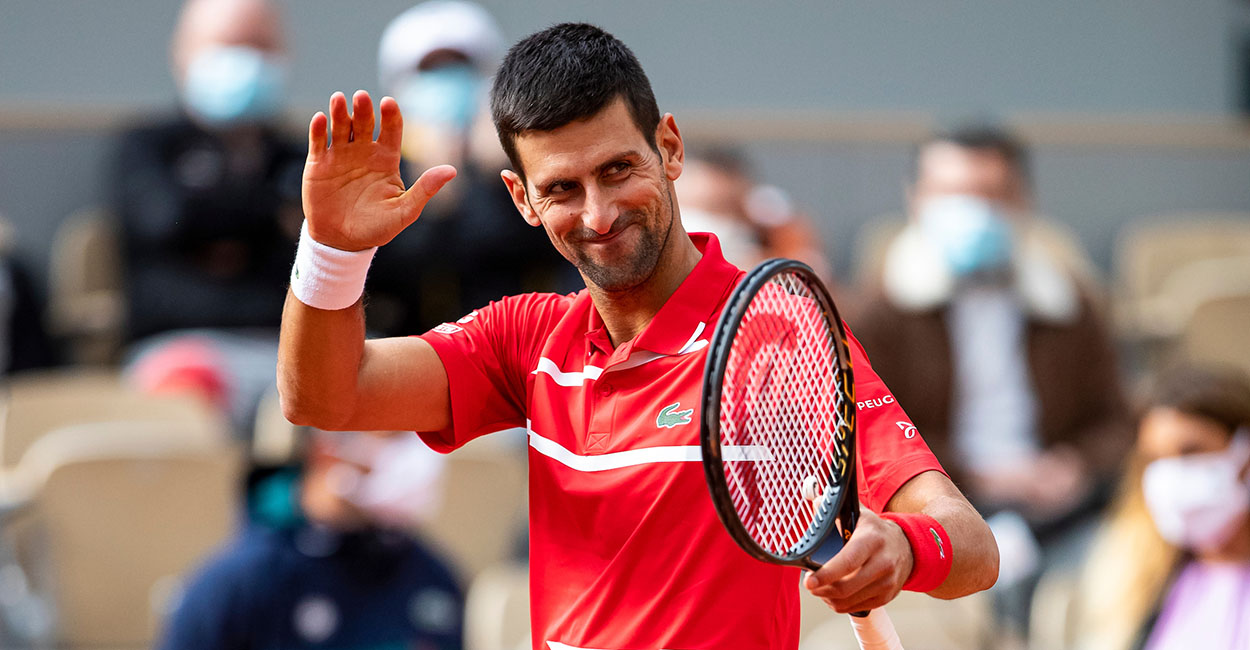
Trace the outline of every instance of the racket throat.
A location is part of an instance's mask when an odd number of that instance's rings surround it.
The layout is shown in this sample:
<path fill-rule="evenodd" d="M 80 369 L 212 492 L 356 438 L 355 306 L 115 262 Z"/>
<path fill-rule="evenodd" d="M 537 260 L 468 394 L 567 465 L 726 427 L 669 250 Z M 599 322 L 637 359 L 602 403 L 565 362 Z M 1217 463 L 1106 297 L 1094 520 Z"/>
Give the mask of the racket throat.
<path fill-rule="evenodd" d="M 836 527 L 826 537 L 824 541 L 805 559 L 806 568 L 813 570 L 818 569 L 835 556 L 845 546 L 845 542 Z"/>

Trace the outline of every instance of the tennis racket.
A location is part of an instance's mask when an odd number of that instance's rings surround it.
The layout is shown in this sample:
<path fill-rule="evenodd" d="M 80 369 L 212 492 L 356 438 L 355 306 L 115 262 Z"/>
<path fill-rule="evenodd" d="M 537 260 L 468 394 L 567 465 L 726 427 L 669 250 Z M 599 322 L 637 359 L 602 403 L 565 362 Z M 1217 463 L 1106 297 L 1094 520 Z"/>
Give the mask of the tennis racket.
<path fill-rule="evenodd" d="M 856 482 L 854 378 L 845 330 L 829 292 L 808 266 L 790 259 L 772 259 L 751 270 L 730 296 L 710 342 L 704 376 L 701 439 L 703 465 L 717 515 L 735 542 L 751 556 L 761 561 L 815 570 L 822 564 L 811 557 L 818 552 L 831 558 L 851 536 L 859 516 Z M 883 609 L 854 613 L 851 620 L 862 649 L 903 649 Z"/>

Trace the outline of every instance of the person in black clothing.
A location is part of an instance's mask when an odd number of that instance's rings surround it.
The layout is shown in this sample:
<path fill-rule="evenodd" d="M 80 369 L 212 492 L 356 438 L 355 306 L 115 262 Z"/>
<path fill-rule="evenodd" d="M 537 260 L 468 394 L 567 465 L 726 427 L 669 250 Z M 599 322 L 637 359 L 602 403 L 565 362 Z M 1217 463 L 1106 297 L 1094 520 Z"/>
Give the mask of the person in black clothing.
<path fill-rule="evenodd" d="M 158 646 L 161 650 L 285 650 L 299 648 L 378 650 L 409 648 L 424 650 L 458 650 L 462 644 L 463 594 L 450 566 L 419 539 L 406 532 L 421 520 L 422 507 L 436 507 L 428 495 L 437 491 L 442 459 L 409 431 L 384 434 L 314 432 L 306 438 L 309 444 L 303 468 L 281 468 L 258 479 L 250 494 L 246 521 L 237 535 L 196 573 L 168 619 Z"/>
<path fill-rule="evenodd" d="M 272 384 L 280 310 L 301 218 L 299 188 L 305 152 L 274 127 L 283 95 L 284 53 L 277 9 L 262 0 L 190 0 L 184 7 L 172 44 L 172 67 L 180 89 L 180 112 L 167 120 L 142 125 L 121 134 L 111 174 L 112 206 L 119 222 L 124 255 L 127 304 L 126 337 L 141 386 L 154 390 L 186 376 L 186 346 L 168 347 L 191 335 L 206 353 L 194 362 L 209 369 L 196 375 L 217 387 L 203 391 L 218 396 L 240 430 L 246 430 L 261 392 Z"/>
<path fill-rule="evenodd" d="M 275 327 L 280 316 L 271 296 L 283 296 L 300 220 L 299 185 L 305 152 L 272 126 L 281 101 L 282 47 L 277 13 L 261 0 L 191 1 L 186 5 L 173 43 L 173 67 L 181 89 L 182 111 L 172 119 L 135 128 L 121 135 L 112 181 L 114 207 L 121 222 L 129 285 L 128 338 L 132 341 L 163 331 L 195 327 Z"/>
<path fill-rule="evenodd" d="M 0 376 L 54 365 L 57 360 L 51 341 L 43 326 L 40 307 L 34 294 L 33 285 L 24 265 L 8 253 L 0 241 Z M 0 222 L 0 232 L 7 226 Z"/>

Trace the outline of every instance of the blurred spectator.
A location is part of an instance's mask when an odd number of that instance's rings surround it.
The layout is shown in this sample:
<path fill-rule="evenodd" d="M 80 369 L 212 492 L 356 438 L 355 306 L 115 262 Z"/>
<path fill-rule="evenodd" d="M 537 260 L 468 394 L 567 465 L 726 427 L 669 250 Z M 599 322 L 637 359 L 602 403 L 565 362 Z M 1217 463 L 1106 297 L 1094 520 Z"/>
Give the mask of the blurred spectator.
<path fill-rule="evenodd" d="M 438 504 L 443 459 L 411 433 L 314 432 L 308 435 L 303 469 L 279 469 L 260 480 L 250 492 L 247 520 L 237 536 L 197 573 L 168 622 L 159 647 L 168 650 L 260 650 L 305 647 L 352 648 L 413 648 L 451 650 L 461 648 L 463 596 L 450 568 L 410 533 Z"/>
<path fill-rule="evenodd" d="M 1040 556 L 1037 542 L 1061 550 L 1103 504 L 1132 438 L 1128 415 L 1119 384 L 1112 342 L 1093 297 L 1068 260 L 1041 241 L 1024 147 L 1008 134 L 991 128 L 968 128 L 939 136 L 920 147 L 907 227 L 890 243 L 879 288 L 850 323 L 873 360 L 874 368 L 891 387 L 920 432 L 970 500 L 989 518 L 1000 544 L 1002 586 L 1033 576 L 1038 562 L 1062 561 L 1067 558 Z"/>
<path fill-rule="evenodd" d="M 126 266 L 127 338 L 142 366 L 141 383 L 150 388 L 206 382 L 202 389 L 228 409 L 237 427 L 246 431 L 260 393 L 274 382 L 277 330 L 301 217 L 299 192 L 304 151 L 279 134 L 275 126 L 284 93 L 285 58 L 279 11 L 265 0 L 189 0 L 183 8 L 172 42 L 172 68 L 180 91 L 181 109 L 176 117 L 139 126 L 121 135 L 112 171 L 113 209 L 119 219 Z M 194 344 L 167 347 L 192 335 Z"/>
<path fill-rule="evenodd" d="M 404 115 L 403 173 L 410 183 L 430 165 L 453 164 L 459 173 L 422 211 L 420 228 L 409 228 L 377 253 L 370 271 L 369 299 L 366 306 L 370 328 L 386 335 L 413 334 L 458 317 L 501 296 L 530 291 L 571 291 L 581 288 L 580 278 L 549 244 L 543 230 L 527 226 L 514 207 L 499 174 L 507 163 L 486 111 L 488 84 L 507 44 L 493 18 L 477 4 L 455 0 L 434 0 L 416 5 L 395 18 L 386 28 L 379 44 L 379 81 L 383 92 L 396 98 Z"/>
<path fill-rule="evenodd" d="M 7 221 L 0 217 L 0 375 L 53 365 L 55 358 L 51 342 L 44 328 L 41 316 L 43 310 L 38 306 L 30 278 L 25 268 L 10 252 L 10 227 Z"/>
<path fill-rule="evenodd" d="M 1076 632 L 1077 648 L 1104 650 L 1164 650 L 1198 648 L 1223 649 L 1250 648 L 1250 377 L 1234 369 L 1184 367 L 1162 374 L 1151 392 L 1139 429 L 1135 455 L 1122 483 L 1117 504 L 1092 549 L 1078 590 Z"/>
<path fill-rule="evenodd" d="M 818 234 L 809 217 L 795 206 L 784 191 L 775 186 L 759 184 L 742 153 L 734 149 L 713 147 L 700 150 L 688 150 L 682 176 L 674 183 L 681 200 L 682 222 L 688 232 L 708 231 L 717 234 L 727 260 L 743 269 L 749 269 L 765 259 L 776 257 L 794 258 L 807 263 L 827 282 L 832 280 L 831 269 Z"/>

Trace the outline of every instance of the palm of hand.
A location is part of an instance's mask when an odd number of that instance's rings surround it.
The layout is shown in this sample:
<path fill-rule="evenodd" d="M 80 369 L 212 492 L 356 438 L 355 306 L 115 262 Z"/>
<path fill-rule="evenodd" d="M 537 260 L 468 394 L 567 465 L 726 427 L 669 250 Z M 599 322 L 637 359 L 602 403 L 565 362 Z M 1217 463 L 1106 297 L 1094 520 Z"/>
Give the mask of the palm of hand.
<path fill-rule="evenodd" d="M 339 92 L 330 97 L 329 117 L 319 112 L 310 121 L 309 152 L 304 171 L 302 189 L 303 209 L 313 240 L 344 250 L 361 250 L 387 243 L 417 218 L 425 204 L 456 172 L 449 166 L 434 167 L 426 171 L 411 188 L 405 189 L 400 173 L 402 118 L 394 99 L 384 98 L 381 104 L 381 126 L 377 140 L 373 139 L 374 121 L 373 106 L 368 93 L 359 90 L 352 99 L 352 114 L 348 114 L 346 98 Z"/>

